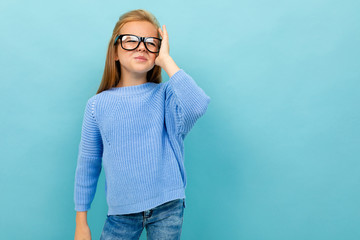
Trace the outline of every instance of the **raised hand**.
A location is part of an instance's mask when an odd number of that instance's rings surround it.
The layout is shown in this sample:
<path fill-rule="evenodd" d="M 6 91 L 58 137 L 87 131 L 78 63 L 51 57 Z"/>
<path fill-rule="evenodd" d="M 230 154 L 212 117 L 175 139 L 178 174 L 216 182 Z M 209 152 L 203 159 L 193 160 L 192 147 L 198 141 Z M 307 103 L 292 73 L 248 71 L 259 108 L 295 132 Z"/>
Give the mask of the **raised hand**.
<path fill-rule="evenodd" d="M 169 52 L 169 40 L 167 31 L 165 25 L 163 25 L 163 32 L 159 27 L 158 30 L 162 38 L 161 46 L 160 49 L 159 54 L 156 58 L 154 63 L 164 69 L 169 76 L 170 77 L 178 71 L 181 69 L 176 65 L 176 64 L 174 60 L 170 57 Z"/>
<path fill-rule="evenodd" d="M 165 61 L 170 57 L 169 52 L 169 39 L 167 30 L 165 25 L 163 25 L 163 32 L 159 27 L 158 30 L 162 38 L 162 40 L 160 50 L 158 55 L 155 60 L 155 64 L 163 68 Z"/>

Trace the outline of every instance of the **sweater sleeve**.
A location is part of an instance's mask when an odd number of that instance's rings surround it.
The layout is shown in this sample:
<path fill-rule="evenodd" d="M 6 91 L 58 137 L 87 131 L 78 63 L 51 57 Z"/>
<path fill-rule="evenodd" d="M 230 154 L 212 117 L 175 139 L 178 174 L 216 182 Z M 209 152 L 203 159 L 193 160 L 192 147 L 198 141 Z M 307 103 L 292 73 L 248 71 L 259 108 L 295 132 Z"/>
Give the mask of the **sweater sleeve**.
<path fill-rule="evenodd" d="M 185 137 L 194 125 L 197 120 L 206 112 L 208 105 L 210 101 L 210 97 L 198 86 L 191 76 L 189 76 L 182 68 L 170 77 L 167 83 L 166 92 L 166 103 L 167 111 L 170 111 L 173 121 L 172 121 L 175 126 L 175 133 L 178 135 L 182 135 L 183 139 Z"/>
<path fill-rule="evenodd" d="M 75 174 L 74 193 L 75 211 L 85 211 L 89 210 L 95 194 L 98 180 L 102 166 L 101 167 L 102 159 L 103 145 L 100 132 L 96 120 L 94 113 L 95 105 L 95 98 L 93 97 L 88 100 L 85 108 L 82 126 L 81 137 L 78 154 L 76 171 Z"/>

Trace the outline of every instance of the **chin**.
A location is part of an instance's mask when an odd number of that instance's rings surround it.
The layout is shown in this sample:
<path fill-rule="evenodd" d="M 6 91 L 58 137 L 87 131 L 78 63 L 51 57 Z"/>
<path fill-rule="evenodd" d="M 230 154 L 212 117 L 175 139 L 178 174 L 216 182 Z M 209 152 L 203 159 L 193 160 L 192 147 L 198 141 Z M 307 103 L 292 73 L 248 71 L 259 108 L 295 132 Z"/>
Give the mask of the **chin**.
<path fill-rule="evenodd" d="M 137 66 L 133 68 L 134 71 L 140 73 L 148 72 L 149 71 L 153 69 L 154 67 L 154 65 L 150 65 L 152 66 Z"/>

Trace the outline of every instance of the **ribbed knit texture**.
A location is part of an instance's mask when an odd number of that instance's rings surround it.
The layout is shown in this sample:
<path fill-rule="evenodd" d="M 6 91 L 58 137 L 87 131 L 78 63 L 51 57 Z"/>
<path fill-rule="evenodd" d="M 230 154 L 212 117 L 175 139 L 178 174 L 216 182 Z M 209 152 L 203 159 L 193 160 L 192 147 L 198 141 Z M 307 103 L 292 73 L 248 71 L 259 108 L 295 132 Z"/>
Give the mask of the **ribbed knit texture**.
<path fill-rule="evenodd" d="M 108 215 L 136 213 L 150 209 L 169 201 L 185 197 L 186 179 L 186 173 L 184 165 L 184 139 L 195 123 L 206 111 L 210 98 L 182 68 L 167 81 L 159 84 L 149 82 L 139 85 L 124 87 L 114 87 L 93 96 L 88 100 L 85 108 L 75 176 L 74 193 L 75 211 L 85 211 L 89 210 L 95 195 L 98 180 L 102 167 L 105 172 L 105 190 L 108 207 Z"/>

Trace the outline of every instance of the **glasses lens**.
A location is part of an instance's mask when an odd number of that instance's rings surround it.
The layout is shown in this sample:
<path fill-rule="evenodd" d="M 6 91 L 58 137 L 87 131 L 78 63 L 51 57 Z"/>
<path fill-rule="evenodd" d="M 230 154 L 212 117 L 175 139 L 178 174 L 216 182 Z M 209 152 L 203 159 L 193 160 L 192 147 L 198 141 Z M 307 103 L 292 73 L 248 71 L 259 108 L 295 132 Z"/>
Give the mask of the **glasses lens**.
<path fill-rule="evenodd" d="M 148 38 L 146 41 L 146 45 L 149 51 L 154 52 L 158 52 L 160 48 L 160 41 L 158 39 L 152 38 Z"/>
<path fill-rule="evenodd" d="M 123 36 L 121 41 L 122 43 L 123 48 L 128 49 L 126 50 L 130 50 L 135 49 L 138 44 L 138 40 L 139 40 L 137 37 L 133 36 Z"/>

